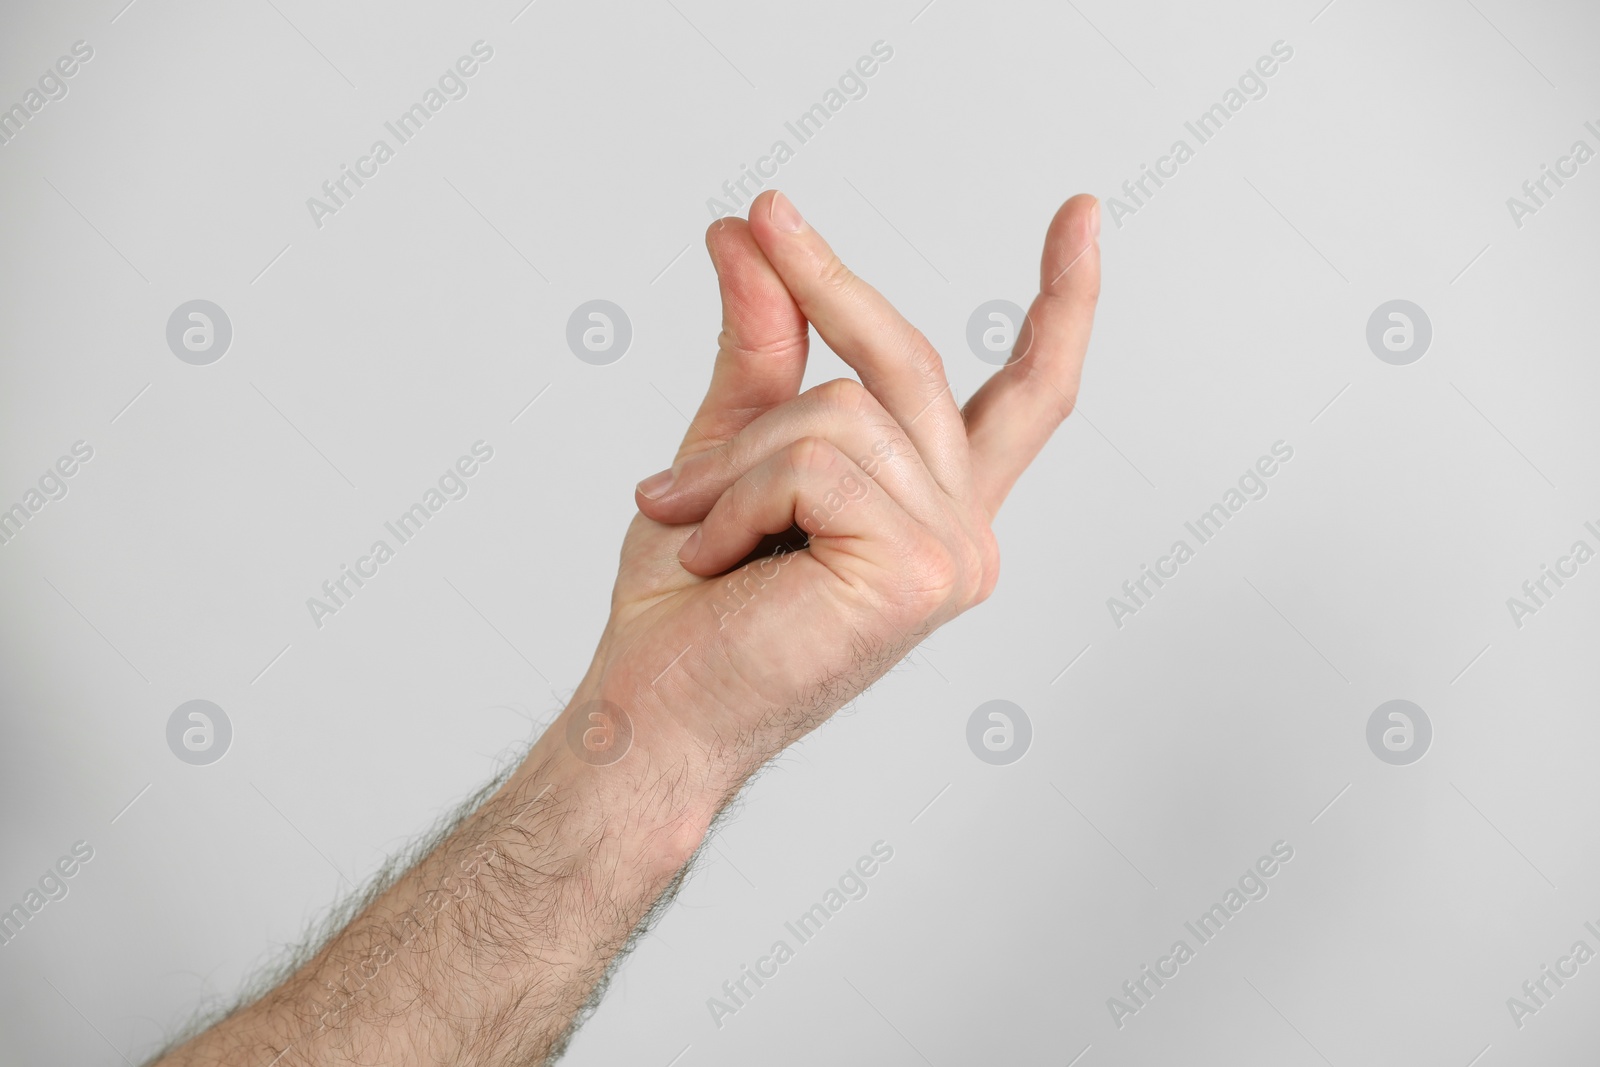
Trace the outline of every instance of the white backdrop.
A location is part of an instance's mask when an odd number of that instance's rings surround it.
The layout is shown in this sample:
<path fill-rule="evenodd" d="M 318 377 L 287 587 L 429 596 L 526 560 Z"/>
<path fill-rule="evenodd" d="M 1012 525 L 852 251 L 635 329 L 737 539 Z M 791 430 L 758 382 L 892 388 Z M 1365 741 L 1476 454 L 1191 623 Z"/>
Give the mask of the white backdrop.
<path fill-rule="evenodd" d="M 708 377 L 719 312 L 701 235 L 728 183 L 787 143 L 774 184 L 937 344 L 962 399 L 993 369 L 968 343 L 969 319 L 987 301 L 1029 302 L 1046 221 L 1077 190 L 1104 199 L 1104 296 L 1078 411 L 1023 480 L 1000 519 L 1001 588 L 759 778 L 662 924 L 627 961 L 567 1059 L 572 1064 L 1439 1064 L 1581 1063 L 1600 1035 L 1600 971 L 1572 946 L 1600 951 L 1595 702 L 1600 604 L 1600 542 L 1593 238 L 1600 205 L 1600 9 L 1571 0 L 970 3 L 747 5 L 711 0 L 315 4 L 306 0 L 100 0 L 7 6 L 0 28 L 0 223 L 0 509 L 0 702 L 0 908 L 17 907 L 0 948 L 0 1063 L 138 1063 L 203 1005 L 225 999 L 538 731 L 581 677 L 601 625 L 635 480 L 664 466 Z M 632 333 L 619 359 L 581 359 L 567 344 L 569 316 L 592 299 L 614 303 Z M 804 945 L 785 929 L 879 841 L 893 857 Z M 385 530 L 479 442 L 492 452 L 404 545 Z M 969 747 L 969 718 L 992 699 L 1022 709 L 1006 764 Z M 396 551 L 330 615 L 306 606 L 382 538 Z M 781 939 L 794 956 L 729 1016 L 711 1002 Z M 210 701 L 211 735 L 182 740 L 193 700 Z M 1227 925 L 1205 940 L 1187 927 L 1220 902 Z M 1220 503 L 1227 521 L 1204 541 L 1186 526 Z M 790 125 L 819 103 L 828 119 L 802 142 Z M 807 383 L 845 372 L 819 344 Z"/>

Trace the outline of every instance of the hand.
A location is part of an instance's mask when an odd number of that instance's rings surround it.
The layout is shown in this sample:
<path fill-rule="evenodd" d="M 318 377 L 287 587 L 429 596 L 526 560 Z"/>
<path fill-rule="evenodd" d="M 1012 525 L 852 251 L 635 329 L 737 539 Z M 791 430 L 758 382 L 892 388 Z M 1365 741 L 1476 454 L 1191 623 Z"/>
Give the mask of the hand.
<path fill-rule="evenodd" d="M 685 765 L 704 772 L 711 812 L 757 767 L 825 719 L 882 674 L 932 630 L 990 595 L 999 574 L 999 557 L 990 522 L 1019 476 L 1073 406 L 1099 288 L 1098 204 L 1088 195 L 1069 199 L 1051 222 L 1042 259 L 1040 288 L 1009 362 L 959 410 L 936 351 L 879 293 L 849 271 L 783 195 L 768 191 L 751 203 L 750 220 L 721 220 L 706 235 L 722 292 L 724 322 L 712 382 L 670 469 L 640 483 L 637 516 L 625 539 L 610 620 L 576 706 L 596 694 L 625 708 L 633 724 L 634 744 L 685 756 Z M 799 392 L 807 355 L 807 322 L 860 375 Z M 808 539 L 803 548 L 736 564 L 794 526 Z"/>
<path fill-rule="evenodd" d="M 474 801 L 453 830 L 392 884 L 380 884 L 341 931 L 270 991 L 161 1057 L 163 1067 L 218 1064 L 547 1063 L 558 1057 L 610 966 L 682 877 L 716 813 L 756 768 L 843 705 L 937 626 L 989 595 L 999 570 L 990 521 L 1018 477 L 1072 407 L 1098 289 L 1097 204 L 1074 197 L 1056 215 L 1045 242 L 1041 289 L 1008 363 L 959 412 L 934 349 L 877 293 L 847 271 L 784 199 L 765 193 L 752 204 L 751 221 L 717 223 L 707 237 L 722 289 L 725 323 L 710 389 L 669 474 L 643 483 L 599 651 L 572 703 L 489 798 Z M 809 323 L 862 376 L 800 393 Z M 629 718 L 631 747 L 595 753 L 572 739 L 621 725 L 591 718 L 599 700 L 621 706 Z M 797 526 L 809 541 L 791 551 L 741 562 L 766 540 Z"/>

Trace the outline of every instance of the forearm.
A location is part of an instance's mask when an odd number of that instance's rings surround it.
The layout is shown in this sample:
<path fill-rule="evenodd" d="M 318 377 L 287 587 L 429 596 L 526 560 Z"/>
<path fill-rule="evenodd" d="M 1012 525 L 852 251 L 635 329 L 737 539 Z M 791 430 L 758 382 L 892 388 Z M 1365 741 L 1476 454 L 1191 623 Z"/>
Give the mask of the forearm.
<path fill-rule="evenodd" d="M 160 1066 L 281 1064 L 541 1064 L 558 1054 L 576 1017 L 654 903 L 673 887 L 735 782 L 709 778 L 703 754 L 680 742 L 660 715 L 634 705 L 634 742 L 625 757 L 608 765 L 592 765 L 569 744 L 569 722 L 600 687 L 586 684 L 503 787 L 281 985 L 160 1061 Z"/>
<path fill-rule="evenodd" d="M 724 333 L 712 384 L 671 467 L 639 484 L 605 632 L 588 678 L 509 781 L 276 988 L 170 1054 L 162 1067 L 379 1064 L 526 1067 L 551 1061 L 630 937 L 681 876 L 717 814 L 753 771 L 872 683 L 933 628 L 990 595 L 1000 566 L 990 519 L 1074 399 L 1099 283 L 1098 207 L 1089 196 L 1071 199 L 1052 221 L 1041 266 L 1041 288 L 1010 361 L 958 410 L 937 353 L 876 291 L 850 274 L 787 200 L 768 190 L 752 204 L 749 222 L 718 222 L 707 234 L 724 296 Z M 861 375 L 800 393 L 811 326 Z M 604 738 L 606 725 L 586 718 L 601 698 L 626 708 L 628 747 L 601 754 L 586 748 L 585 731 Z M 764 558 L 773 537 L 788 538 L 799 527 L 805 546 Z"/>

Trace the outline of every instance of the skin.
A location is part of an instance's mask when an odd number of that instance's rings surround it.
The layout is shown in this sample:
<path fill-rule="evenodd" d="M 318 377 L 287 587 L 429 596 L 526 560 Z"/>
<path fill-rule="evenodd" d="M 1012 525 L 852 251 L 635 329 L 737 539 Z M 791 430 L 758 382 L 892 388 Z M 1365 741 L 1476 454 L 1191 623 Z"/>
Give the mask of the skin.
<path fill-rule="evenodd" d="M 1000 563 L 991 522 L 1013 485 L 1074 404 L 1099 288 L 1099 204 L 1084 194 L 1065 202 L 1050 224 L 1041 263 L 1041 286 L 1009 362 L 959 409 L 936 351 L 879 293 L 848 271 L 787 199 L 769 190 L 751 203 L 749 220 L 722 219 L 706 235 L 721 290 L 724 317 L 710 388 L 670 468 L 640 483 L 606 625 L 592 664 L 568 707 L 507 779 L 412 866 L 355 907 L 352 919 L 266 992 L 158 1059 L 160 1065 L 376 1064 L 530 1065 L 553 1062 L 595 1001 L 610 967 L 679 883 L 716 817 L 756 770 L 875 681 L 927 634 L 991 594 Z M 809 324 L 859 375 L 801 392 Z M 776 557 L 751 553 L 797 526 L 810 542 Z"/>

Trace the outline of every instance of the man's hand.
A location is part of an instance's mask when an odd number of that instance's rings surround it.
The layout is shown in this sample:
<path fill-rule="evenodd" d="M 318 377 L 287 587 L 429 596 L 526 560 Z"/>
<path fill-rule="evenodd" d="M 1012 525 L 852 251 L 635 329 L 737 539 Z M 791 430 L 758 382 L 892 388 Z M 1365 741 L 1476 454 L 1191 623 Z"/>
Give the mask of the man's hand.
<path fill-rule="evenodd" d="M 225 1064 L 258 1067 L 346 1064 L 524 1065 L 551 1062 L 598 996 L 608 969 L 681 879 L 716 815 L 755 770 L 855 696 L 935 628 L 990 594 L 1000 565 L 989 523 L 1014 483 L 1073 405 L 1099 287 L 1098 205 L 1087 195 L 1067 201 L 1048 228 L 1038 296 L 1008 363 L 960 411 L 934 349 L 875 291 L 849 272 L 781 195 L 765 193 L 752 204 L 750 221 L 717 222 L 707 236 L 723 295 L 724 323 L 711 385 L 670 470 L 639 485 L 639 514 L 626 535 L 610 618 L 592 665 L 567 708 L 502 785 L 408 870 L 353 907 L 354 919 L 277 985 L 160 1059 L 162 1066 Z M 861 377 L 801 392 L 809 323 Z M 789 548 L 771 556 L 769 536 L 789 533 Z"/>
<path fill-rule="evenodd" d="M 625 541 L 611 617 L 590 678 L 594 693 L 625 708 L 636 730 L 633 744 L 688 755 L 715 807 L 776 752 L 817 725 L 886 671 L 932 630 L 990 595 L 1000 563 L 990 523 L 1011 487 L 1073 405 L 1098 291 L 1098 203 L 1086 195 L 1067 201 L 1048 229 L 1040 288 L 1010 361 L 960 410 L 937 352 L 881 295 L 849 271 L 783 195 L 768 191 L 751 204 L 749 223 L 736 219 L 715 223 L 707 237 L 723 293 L 724 325 L 711 387 L 670 468 L 643 481 L 636 492 L 640 511 Z M 861 378 L 835 380 L 801 393 L 808 321 Z M 734 565 L 791 527 L 805 534 L 805 548 Z"/>

